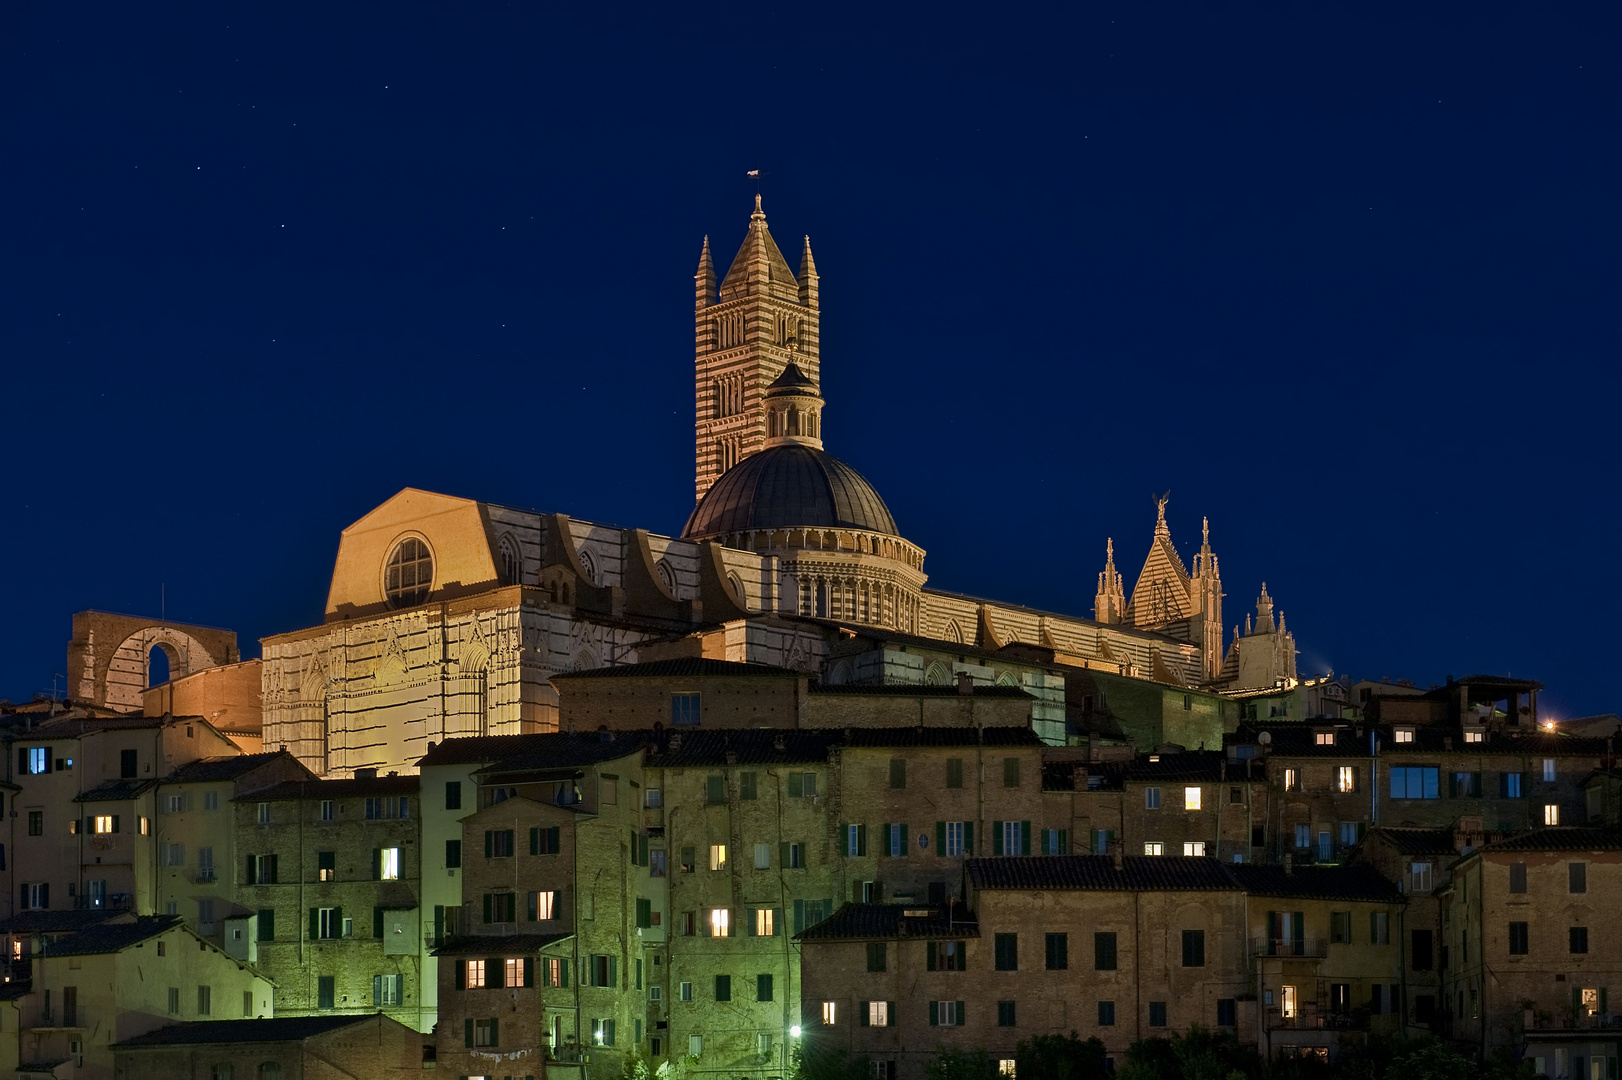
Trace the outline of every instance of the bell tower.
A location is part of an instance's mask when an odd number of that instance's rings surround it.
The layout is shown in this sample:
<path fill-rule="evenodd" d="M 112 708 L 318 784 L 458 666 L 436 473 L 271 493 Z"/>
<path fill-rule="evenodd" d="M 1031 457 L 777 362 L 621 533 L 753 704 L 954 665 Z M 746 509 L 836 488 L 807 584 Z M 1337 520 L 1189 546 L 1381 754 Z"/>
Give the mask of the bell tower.
<path fill-rule="evenodd" d="M 765 392 L 792 361 L 812 384 L 820 384 L 819 315 L 819 285 L 808 237 L 804 241 L 798 278 L 792 271 L 771 235 L 758 194 L 744 241 L 719 287 L 707 236 L 703 244 L 695 284 L 695 498 L 700 498 L 724 471 L 763 448 L 767 437 Z"/>

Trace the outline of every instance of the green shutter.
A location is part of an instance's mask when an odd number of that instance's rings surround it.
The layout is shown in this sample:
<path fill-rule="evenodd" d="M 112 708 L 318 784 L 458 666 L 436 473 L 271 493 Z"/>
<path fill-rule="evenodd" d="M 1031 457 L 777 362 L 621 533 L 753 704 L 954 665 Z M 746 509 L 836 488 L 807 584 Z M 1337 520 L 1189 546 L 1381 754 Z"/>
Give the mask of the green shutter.
<path fill-rule="evenodd" d="M 385 937 L 384 916 L 384 910 L 382 907 L 374 906 L 373 913 L 373 934 L 374 938 L 381 939 Z"/>
<path fill-rule="evenodd" d="M 309 932 L 308 936 L 310 940 L 314 940 L 318 938 L 319 934 L 319 908 L 312 906 L 309 910 Z"/>
<path fill-rule="evenodd" d="M 864 857 L 868 855 L 867 844 L 866 824 L 859 824 L 857 827 L 858 855 Z"/>
<path fill-rule="evenodd" d="M 938 970 L 937 953 L 937 944 L 934 942 L 926 942 L 926 970 L 931 971 Z"/>
<path fill-rule="evenodd" d="M 534 987 L 534 959 L 526 956 L 523 960 L 523 984 L 525 988 Z"/>
<path fill-rule="evenodd" d="M 492 917 L 492 894 L 487 893 L 483 895 L 483 921 L 488 924 L 494 921 Z"/>
<path fill-rule="evenodd" d="M 490 1018 L 491 1042 L 491 1047 L 499 1046 L 499 1018 Z"/>
<path fill-rule="evenodd" d="M 1062 828 L 1059 832 L 1059 841 L 1057 854 L 1069 854 L 1068 830 Z"/>
<path fill-rule="evenodd" d="M 782 933 L 783 909 L 779 907 L 773 909 L 772 936 L 777 936 Z"/>
<path fill-rule="evenodd" d="M 932 1026 L 938 1026 L 939 1019 L 938 1016 L 938 1003 L 933 1000 L 929 1002 L 929 1024 Z"/>
<path fill-rule="evenodd" d="M 746 936 L 752 937 L 757 936 L 756 918 L 752 909 L 744 909 L 742 913 L 744 922 L 746 923 Z"/>
<path fill-rule="evenodd" d="M 867 1002 L 859 1002 L 857 1007 L 858 1017 L 858 1022 L 860 1027 L 866 1027 L 870 1026 L 869 1009 L 865 1007 Z"/>
<path fill-rule="evenodd" d="M 335 937 L 342 937 L 342 911 L 341 907 L 335 906 L 332 910 L 332 925 Z"/>
<path fill-rule="evenodd" d="M 842 849 L 841 854 L 846 857 L 850 857 L 853 853 L 851 849 L 851 827 L 847 824 L 840 827 Z"/>
<path fill-rule="evenodd" d="M 1482 783 L 1483 774 L 1478 771 L 1472 774 L 1472 792 L 1477 797 L 1482 797 L 1484 794 Z"/>
<path fill-rule="evenodd" d="M 116 814 L 112 816 L 112 832 L 116 834 L 120 832 L 120 815 Z"/>
<path fill-rule="evenodd" d="M 494 830 L 484 830 L 484 854 L 487 859 L 493 857 L 493 842 Z"/>
<path fill-rule="evenodd" d="M 608 959 L 608 981 L 607 985 L 616 989 L 620 989 L 617 968 L 617 956 L 610 956 Z"/>
<path fill-rule="evenodd" d="M 890 1000 L 887 1004 L 887 1026 L 896 1026 L 896 1015 L 897 1003 Z"/>
<path fill-rule="evenodd" d="M 371 872 L 372 880 L 380 880 L 381 876 L 381 848 L 374 848 L 372 854 L 372 870 Z"/>
<path fill-rule="evenodd" d="M 1029 855 L 1031 852 L 1031 821 L 1021 821 L 1021 855 Z"/>
<path fill-rule="evenodd" d="M 246 857 L 246 869 L 245 878 L 246 884 L 252 885 L 257 884 L 256 871 L 257 873 L 256 858 L 252 854 Z"/>
<path fill-rule="evenodd" d="M 1004 856 L 1003 823 L 999 821 L 992 821 L 993 833 L 993 856 Z"/>
<path fill-rule="evenodd" d="M 901 844 L 900 847 L 900 855 L 907 856 L 910 852 L 912 842 L 909 827 L 906 823 L 901 823 L 899 827 Z"/>
<path fill-rule="evenodd" d="M 936 856 L 944 856 L 946 853 L 946 823 L 943 821 L 936 821 Z"/>
<path fill-rule="evenodd" d="M 788 796 L 797 798 L 802 796 L 802 774 L 796 772 L 788 773 Z"/>
<path fill-rule="evenodd" d="M 789 861 L 789 845 L 786 841 L 779 844 L 779 869 L 787 869 Z"/>
<path fill-rule="evenodd" d="M 465 960 L 459 956 L 454 963 L 454 988 L 458 990 L 465 989 Z"/>
<path fill-rule="evenodd" d="M 1451 771 L 1448 774 L 1448 796 L 1451 798 L 1457 797 L 1457 774 Z"/>
<path fill-rule="evenodd" d="M 966 856 L 974 854 L 974 823 L 971 821 L 965 821 L 963 826 L 964 832 L 964 838 L 963 851 Z"/>
<path fill-rule="evenodd" d="M 883 823 L 881 826 L 881 832 L 879 856 L 885 857 L 890 855 L 889 845 L 890 831 L 890 823 Z"/>
<path fill-rule="evenodd" d="M 1268 955 L 1276 955 L 1279 938 L 1279 913 L 1275 911 L 1267 911 L 1267 945 Z"/>
<path fill-rule="evenodd" d="M 956 1018 L 957 1024 L 961 1026 L 965 1024 L 965 1003 L 960 1000 L 956 1002 Z"/>

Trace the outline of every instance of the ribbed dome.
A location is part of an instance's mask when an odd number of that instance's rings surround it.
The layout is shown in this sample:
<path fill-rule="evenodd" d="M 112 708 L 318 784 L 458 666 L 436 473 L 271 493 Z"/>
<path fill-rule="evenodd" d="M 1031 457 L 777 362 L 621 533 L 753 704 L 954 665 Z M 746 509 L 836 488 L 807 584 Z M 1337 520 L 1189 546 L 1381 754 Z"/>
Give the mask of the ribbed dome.
<path fill-rule="evenodd" d="M 683 531 L 684 538 L 704 538 L 745 531 L 782 528 L 848 528 L 899 536 L 890 512 L 872 485 L 853 469 L 818 448 L 792 444 L 772 447 L 750 456 L 723 474 L 700 500 Z"/>

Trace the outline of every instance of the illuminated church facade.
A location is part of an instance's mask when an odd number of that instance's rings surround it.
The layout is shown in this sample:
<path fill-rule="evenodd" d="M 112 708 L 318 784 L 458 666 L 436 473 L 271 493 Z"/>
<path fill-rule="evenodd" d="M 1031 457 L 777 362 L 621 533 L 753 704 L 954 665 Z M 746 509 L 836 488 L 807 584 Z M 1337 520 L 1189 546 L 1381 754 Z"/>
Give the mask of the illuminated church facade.
<path fill-rule="evenodd" d="M 1033 696 L 1032 725 L 1049 743 L 1067 740 L 1066 676 L 1080 670 L 1220 694 L 1294 684 L 1295 644 L 1263 584 L 1254 617 L 1224 646 L 1221 577 L 1207 527 L 1190 571 L 1173 545 L 1163 498 L 1142 568 L 1129 594 L 1108 541 L 1091 619 L 952 593 L 929 584 L 923 547 L 903 533 L 871 483 L 823 448 L 818 273 L 807 236 L 796 275 L 771 235 L 758 196 L 742 247 L 719 281 L 706 237 L 695 277 L 695 506 L 680 536 L 667 536 L 407 488 L 342 531 L 322 624 L 263 639 L 264 746 L 285 747 L 319 775 L 348 776 L 365 769 L 409 771 L 430 745 L 457 736 L 553 730 L 559 725 L 554 674 L 687 656 L 784 666 L 826 683 L 988 683 L 1023 687 Z"/>

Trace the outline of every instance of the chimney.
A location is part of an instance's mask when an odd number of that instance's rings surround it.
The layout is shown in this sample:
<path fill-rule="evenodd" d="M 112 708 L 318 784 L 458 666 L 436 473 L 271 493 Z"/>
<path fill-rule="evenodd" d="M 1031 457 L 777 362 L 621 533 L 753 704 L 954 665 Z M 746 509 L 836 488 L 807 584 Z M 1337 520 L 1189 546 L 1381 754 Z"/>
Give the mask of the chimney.
<path fill-rule="evenodd" d="M 1283 871 L 1286 876 L 1293 876 L 1294 864 L 1293 853 L 1286 852 L 1283 856 Z"/>
<path fill-rule="evenodd" d="M 1118 871 L 1124 870 L 1124 841 L 1113 839 L 1108 842 L 1109 853 L 1113 867 Z"/>
<path fill-rule="evenodd" d="M 973 691 L 974 683 L 972 674 L 968 672 L 960 672 L 957 681 L 957 687 L 959 695 L 972 695 Z"/>

